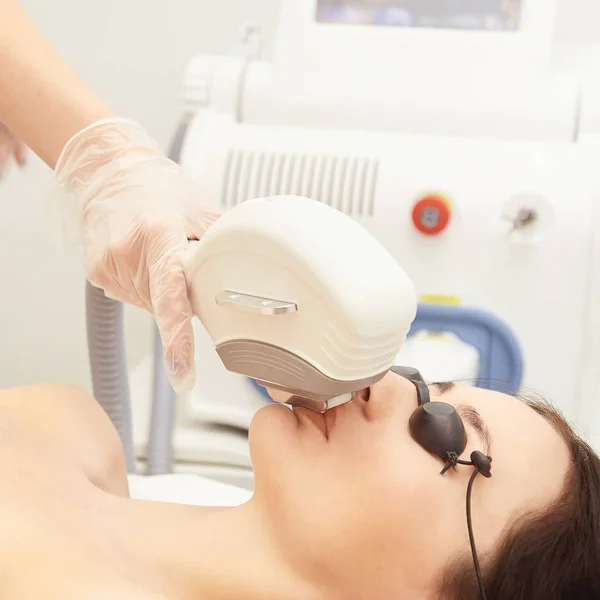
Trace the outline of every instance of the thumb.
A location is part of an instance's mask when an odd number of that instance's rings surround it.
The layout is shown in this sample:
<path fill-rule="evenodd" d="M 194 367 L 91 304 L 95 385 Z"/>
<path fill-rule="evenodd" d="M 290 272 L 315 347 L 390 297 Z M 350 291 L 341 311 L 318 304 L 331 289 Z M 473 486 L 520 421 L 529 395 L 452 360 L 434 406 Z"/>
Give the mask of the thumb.
<path fill-rule="evenodd" d="M 192 309 L 188 297 L 187 284 L 182 263 L 178 253 L 172 252 L 162 256 L 158 263 L 151 267 L 149 275 L 149 288 L 153 313 L 160 335 L 163 348 L 164 367 L 173 389 L 178 393 L 186 393 L 193 389 L 196 378 L 194 333 L 192 323 Z"/>

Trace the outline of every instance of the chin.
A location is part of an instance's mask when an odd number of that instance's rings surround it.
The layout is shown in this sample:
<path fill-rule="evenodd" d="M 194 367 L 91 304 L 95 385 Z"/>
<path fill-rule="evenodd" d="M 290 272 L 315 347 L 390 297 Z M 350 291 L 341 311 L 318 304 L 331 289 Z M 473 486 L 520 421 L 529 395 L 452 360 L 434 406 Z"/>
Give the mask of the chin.
<path fill-rule="evenodd" d="M 265 406 L 258 410 L 251 421 L 249 429 L 249 443 L 251 459 L 256 471 L 263 465 L 268 469 L 274 466 L 275 461 L 280 462 L 283 455 L 289 455 L 295 447 L 298 439 L 298 420 L 293 411 L 285 405 L 274 403 Z"/>
<path fill-rule="evenodd" d="M 251 436 L 253 430 L 275 427 L 281 427 L 297 429 L 298 421 L 292 409 L 288 406 L 277 402 L 266 405 L 259 409 L 252 418 L 249 429 Z"/>

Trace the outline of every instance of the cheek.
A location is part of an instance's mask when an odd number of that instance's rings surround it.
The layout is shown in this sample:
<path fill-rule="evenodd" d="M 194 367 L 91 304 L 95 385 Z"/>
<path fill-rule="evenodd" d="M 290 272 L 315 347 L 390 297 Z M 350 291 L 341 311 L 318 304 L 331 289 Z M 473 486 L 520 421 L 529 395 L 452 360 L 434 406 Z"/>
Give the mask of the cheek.
<path fill-rule="evenodd" d="M 354 589 L 374 590 L 373 581 L 416 581 L 416 585 L 424 585 L 438 568 L 459 549 L 465 532 L 462 494 L 455 503 L 443 488 L 453 483 L 437 481 L 437 471 L 425 470 L 414 461 L 403 462 L 389 453 L 375 454 L 351 461 L 346 457 L 327 457 L 311 466 L 299 465 L 295 479 L 286 481 L 277 500 L 269 509 L 272 526 L 283 553 L 297 564 L 309 565 L 314 571 L 309 574 L 317 582 L 320 577 L 342 582 Z"/>
<path fill-rule="evenodd" d="M 409 435 L 405 424 L 402 432 L 397 424 L 393 427 L 371 426 L 369 434 L 353 438 L 351 445 L 341 445 L 334 460 L 322 474 L 321 491 L 326 499 L 332 486 L 330 474 L 335 473 L 336 498 L 341 500 L 332 521 L 345 537 L 339 537 L 338 542 L 343 548 L 348 560 L 365 559 L 364 548 L 368 549 L 369 561 L 382 564 L 389 560 L 395 560 L 414 565 L 418 569 L 424 557 L 430 555 L 444 560 L 460 546 L 466 533 L 464 512 L 466 488 L 455 476 L 441 476 L 442 462 L 424 451 Z"/>

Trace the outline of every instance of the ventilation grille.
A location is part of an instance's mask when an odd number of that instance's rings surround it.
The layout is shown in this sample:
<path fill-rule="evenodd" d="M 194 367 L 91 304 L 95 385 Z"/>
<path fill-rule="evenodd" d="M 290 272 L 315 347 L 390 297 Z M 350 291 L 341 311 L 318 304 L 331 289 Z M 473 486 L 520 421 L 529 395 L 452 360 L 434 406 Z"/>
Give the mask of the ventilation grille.
<path fill-rule="evenodd" d="M 367 157 L 306 154 L 291 154 L 233 149 L 228 153 L 221 201 L 223 208 L 230 208 L 250 199 L 285 194 L 304 196 L 323 202 L 351 216 L 373 216 L 379 165 L 379 160 Z"/>

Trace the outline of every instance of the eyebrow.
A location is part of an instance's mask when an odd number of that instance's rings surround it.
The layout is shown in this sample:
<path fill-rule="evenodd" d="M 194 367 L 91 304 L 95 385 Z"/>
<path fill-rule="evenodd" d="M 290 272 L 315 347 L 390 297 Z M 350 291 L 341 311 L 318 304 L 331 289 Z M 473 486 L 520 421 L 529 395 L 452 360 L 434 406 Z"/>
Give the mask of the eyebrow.
<path fill-rule="evenodd" d="M 458 413 L 465 422 L 469 424 L 478 435 L 482 441 L 486 449 L 486 454 L 491 454 L 492 438 L 491 433 L 485 422 L 478 411 L 472 405 L 460 404 L 456 409 Z M 455 387 L 454 382 L 443 382 L 433 384 L 439 391 L 440 395 L 447 393 Z"/>

